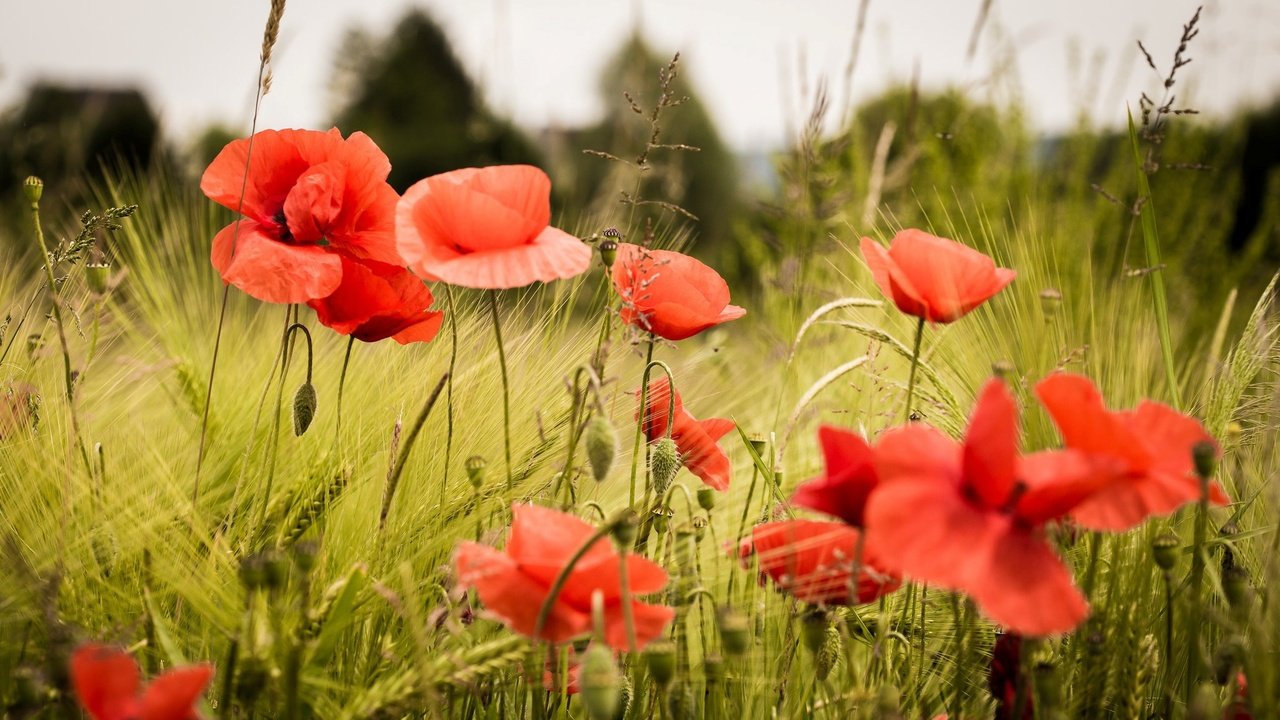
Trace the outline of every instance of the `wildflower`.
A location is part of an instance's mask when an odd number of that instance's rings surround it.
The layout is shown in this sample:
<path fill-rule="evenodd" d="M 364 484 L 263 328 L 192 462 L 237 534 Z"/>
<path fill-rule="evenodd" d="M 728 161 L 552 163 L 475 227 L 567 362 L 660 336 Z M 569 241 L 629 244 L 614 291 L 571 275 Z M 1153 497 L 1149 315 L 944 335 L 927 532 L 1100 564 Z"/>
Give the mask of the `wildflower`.
<path fill-rule="evenodd" d="M 878 483 L 875 467 L 873 450 L 861 436 L 853 432 L 832 426 L 822 426 L 818 433 L 825 464 L 824 474 L 801 484 L 791 498 L 792 504 L 821 512 L 838 518 L 855 527 L 863 527 L 866 502 Z"/>
<path fill-rule="evenodd" d="M 879 549 L 880 560 L 887 569 L 933 584 L 967 592 L 986 616 L 1013 632 L 1036 636 L 1069 631 L 1082 621 L 1089 611 L 1069 572 L 1045 536 L 1045 523 L 1061 518 L 1096 489 L 1096 476 L 1082 457 L 1070 451 L 1045 452 L 1019 457 L 1017 443 L 1017 409 L 1003 382 L 992 379 L 982 390 L 962 444 L 919 422 L 888 431 L 876 445 L 876 465 L 881 484 L 867 503 L 868 543 Z"/>
<path fill-rule="evenodd" d="M 863 256 L 881 290 L 902 312 L 933 323 L 948 323 L 960 318 L 999 292 L 1015 278 L 1015 271 L 997 267 L 991 258 L 962 244 L 914 229 L 908 229 L 896 233 L 887 251 L 870 238 L 862 237 L 860 245 Z"/>
<path fill-rule="evenodd" d="M 1056 373 L 1038 383 L 1035 392 L 1060 431 L 1067 447 L 1087 454 L 1097 473 L 1110 479 L 1093 495 L 1071 511 L 1074 521 L 1093 530 L 1123 531 L 1139 524 L 1147 517 L 1168 515 L 1185 503 L 1197 501 L 1201 495 L 1201 481 L 1195 474 L 1194 448 L 1200 443 L 1213 441 L 1198 422 L 1158 402 L 1142 401 L 1134 411 L 1108 412 L 1098 389 L 1085 377 L 1069 373 Z M 1230 501 L 1217 482 L 1208 482 L 1209 500 L 1220 506 Z"/>
<path fill-rule="evenodd" d="M 394 211 L 398 196 L 386 181 L 391 165 L 380 149 L 363 133 L 354 133 L 344 140 L 336 128 L 326 132 L 307 130 L 268 130 L 228 144 L 206 169 L 200 184 L 205 194 L 220 205 L 243 214 L 243 218 L 223 228 L 214 238 L 211 259 L 224 281 L 260 300 L 276 303 L 299 303 L 326 297 L 337 290 L 344 277 L 343 258 L 397 265 L 403 264 L 395 245 Z"/>
<path fill-rule="evenodd" d="M 473 542 L 460 543 L 453 557 L 460 585 L 475 589 L 488 612 L 516 632 L 534 638 L 539 611 L 555 580 L 571 558 L 596 531 L 592 526 L 574 516 L 533 505 L 513 504 L 513 522 L 504 552 Z M 616 649 L 626 649 L 628 643 L 623 616 L 619 558 L 608 537 L 600 537 L 576 563 L 551 606 L 550 613 L 537 639 L 559 643 L 589 632 L 591 625 L 591 596 L 596 590 L 603 594 L 606 643 Z M 637 645 L 642 646 L 658 636 L 675 615 L 672 608 L 631 601 Z M 666 584 L 667 574 L 659 565 L 645 558 L 629 554 L 627 558 L 630 592 L 635 596 L 657 592 Z"/>
<path fill-rule="evenodd" d="M 1032 720 L 1034 716 L 1034 705 L 1030 697 L 1029 685 L 1023 676 L 1022 656 L 1023 648 L 1023 637 L 1013 633 L 1000 633 L 996 635 L 987 677 L 988 690 L 996 701 L 995 720 L 1015 720 L 1019 685 L 1024 686 L 1023 711 L 1018 720 Z"/>
<path fill-rule="evenodd" d="M 326 297 L 310 301 L 308 305 L 316 312 L 318 321 L 342 335 L 348 335 L 364 342 L 374 342 L 390 338 L 401 344 L 429 341 L 435 337 L 443 322 L 443 313 L 429 310 L 435 298 L 422 281 L 403 267 L 373 262 L 357 262 L 344 257 L 342 281 L 336 290 Z"/>
<path fill-rule="evenodd" d="M 668 415 L 671 404 L 671 388 L 669 380 L 665 377 L 650 381 L 647 402 L 649 410 L 644 421 L 644 429 L 647 438 L 651 441 L 666 437 L 670 421 L 670 437 L 675 443 L 683 465 L 709 486 L 719 491 L 727 491 L 730 481 L 731 465 L 725 452 L 717 445 L 717 441 L 734 428 L 734 424 L 731 420 L 720 418 L 697 420 L 685 410 L 678 391 L 674 397 L 674 417 L 669 420 Z"/>
<path fill-rule="evenodd" d="M 520 288 L 536 281 L 546 282 L 576 276 L 588 268 L 593 254 L 590 247 L 574 236 L 550 226 L 550 180 L 542 170 L 525 164 L 478 168 L 466 168 L 428 177 L 410 186 L 396 208 L 396 237 L 399 249 L 409 267 L 425 280 L 446 282 L 456 286 L 484 289 Z"/>
<path fill-rule="evenodd" d="M 94 720 L 191 720 L 199 717 L 193 706 L 198 700 L 213 675 L 212 666 L 205 664 L 172 669 L 158 676 L 139 694 L 140 679 L 138 666 L 131 656 L 121 650 L 97 644 L 86 644 L 77 649 L 71 659 L 71 680 L 79 702 Z"/>
<path fill-rule="evenodd" d="M 714 270 L 693 258 L 678 252 L 648 249 L 629 243 L 619 243 L 617 257 L 611 268 L 613 283 L 623 302 L 620 316 L 623 321 L 667 340 L 676 341 L 690 337 L 716 325 L 745 316 L 745 309 L 729 304 L 730 292 L 727 284 Z"/>
<path fill-rule="evenodd" d="M 862 561 L 858 569 L 855 594 L 852 576 L 860 531 L 843 523 L 806 520 L 792 520 L 755 525 L 750 539 L 744 542 L 739 551 L 741 558 L 756 556 L 761 576 L 771 578 L 776 586 L 803 601 L 816 604 L 849 605 L 869 602 L 897 589 L 901 583 L 898 577 L 883 572 L 876 549 L 869 544 L 864 548 Z"/>

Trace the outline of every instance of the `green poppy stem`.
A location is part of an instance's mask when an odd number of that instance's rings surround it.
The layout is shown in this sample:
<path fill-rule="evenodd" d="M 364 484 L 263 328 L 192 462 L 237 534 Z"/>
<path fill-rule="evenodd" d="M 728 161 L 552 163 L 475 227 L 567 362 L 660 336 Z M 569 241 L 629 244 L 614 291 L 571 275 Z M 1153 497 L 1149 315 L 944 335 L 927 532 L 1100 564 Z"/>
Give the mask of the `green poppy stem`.
<path fill-rule="evenodd" d="M 451 338 L 450 358 L 446 394 L 447 416 L 446 441 L 443 479 L 441 485 L 441 506 L 445 503 L 448 484 L 451 461 L 455 412 L 454 408 L 453 393 L 458 344 L 457 315 L 451 286 L 443 283 L 447 304 Z"/>
<path fill-rule="evenodd" d="M 490 290 L 489 294 L 491 315 L 497 344 L 503 392 L 504 446 L 508 491 L 514 487 L 514 479 L 511 460 L 510 415 L 509 386 L 507 365 L 498 309 L 497 290 Z"/>
<path fill-rule="evenodd" d="M 641 438 L 645 421 L 648 399 L 648 388 L 647 377 L 648 369 L 653 361 L 654 345 L 653 335 L 650 335 L 647 348 L 645 366 L 645 370 L 642 376 L 642 385 L 640 393 L 640 412 L 637 420 L 633 446 L 629 499 L 629 506 L 634 508 L 636 501 L 636 485 L 637 467 L 640 456 Z M 647 462 L 646 464 L 646 479 L 647 477 Z"/>
<path fill-rule="evenodd" d="M 923 317 L 918 320 L 915 336 L 908 381 L 904 417 L 904 421 L 910 421 L 912 412 L 911 407 L 914 392 L 916 375 L 919 362 L 919 358 L 925 322 Z"/>

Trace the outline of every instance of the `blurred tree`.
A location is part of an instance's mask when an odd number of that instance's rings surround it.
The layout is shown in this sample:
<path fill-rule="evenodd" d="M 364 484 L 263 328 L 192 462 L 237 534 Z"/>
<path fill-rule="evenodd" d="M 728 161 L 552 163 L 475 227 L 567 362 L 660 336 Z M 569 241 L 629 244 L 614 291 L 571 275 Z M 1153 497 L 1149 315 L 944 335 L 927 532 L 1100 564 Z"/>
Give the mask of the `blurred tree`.
<path fill-rule="evenodd" d="M 478 90 L 465 73 L 440 26 L 423 12 L 416 9 L 403 17 L 385 40 L 378 41 L 362 30 L 350 31 L 338 52 L 332 87 L 336 100 L 335 124 L 345 132 L 363 131 L 372 137 L 393 161 L 390 182 L 399 192 L 423 177 L 459 168 L 509 163 L 539 164 L 540 157 L 529 141 L 510 123 L 495 116 L 485 105 Z"/>

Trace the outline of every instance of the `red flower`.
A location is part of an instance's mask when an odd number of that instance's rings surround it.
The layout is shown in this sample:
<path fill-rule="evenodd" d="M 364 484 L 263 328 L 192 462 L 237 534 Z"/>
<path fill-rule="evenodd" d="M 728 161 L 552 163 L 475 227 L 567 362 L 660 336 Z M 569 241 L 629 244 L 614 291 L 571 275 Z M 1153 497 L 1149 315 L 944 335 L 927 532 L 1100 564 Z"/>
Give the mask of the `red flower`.
<path fill-rule="evenodd" d="M 652 250 L 628 243 L 620 243 L 611 272 L 614 285 L 623 302 L 620 315 L 623 321 L 671 341 L 688 338 L 716 325 L 745 316 L 745 309 L 729 304 L 730 292 L 726 282 L 711 268 L 691 257 L 672 251 Z"/>
<path fill-rule="evenodd" d="M 504 553 L 472 541 L 459 544 L 454 559 L 460 584 L 475 589 L 488 611 L 514 631 L 533 638 L 538 614 L 555 580 L 569 560 L 596 531 L 592 526 L 574 516 L 533 505 L 517 504 L 513 506 L 513 522 Z M 608 537 L 599 539 L 575 565 L 553 605 L 539 638 L 558 644 L 589 632 L 591 625 L 591 599 L 594 591 L 602 591 L 605 609 L 605 641 L 614 649 L 625 650 L 628 644 L 623 618 L 619 558 Z M 632 601 L 632 611 L 637 643 L 641 647 L 660 635 L 674 616 L 674 609 Z M 659 565 L 641 556 L 627 555 L 630 590 L 634 596 L 656 593 L 666 584 L 667 574 Z"/>
<path fill-rule="evenodd" d="M 1097 388 L 1086 377 L 1068 373 L 1055 373 L 1037 384 L 1036 393 L 1059 429 L 1067 447 L 1083 452 L 1093 461 L 1097 473 L 1108 478 L 1096 493 L 1072 511 L 1072 518 L 1081 525 L 1096 530 L 1120 531 L 1136 526 L 1149 516 L 1167 515 L 1182 505 L 1200 499 L 1200 482 L 1194 472 L 1193 447 L 1199 443 L 1212 441 L 1199 422 L 1159 403 L 1144 400 L 1134 411 L 1108 412 Z M 1209 485 L 1210 501 L 1224 506 L 1230 500 L 1217 482 Z"/>
<path fill-rule="evenodd" d="M 1023 637 L 1013 633 L 998 633 L 992 649 L 992 656 L 987 678 L 988 689 L 996 702 L 994 720 L 1015 720 L 1018 689 L 1019 685 L 1025 685 L 1022 661 Z M 1023 712 L 1017 720 L 1033 720 L 1035 714 L 1029 688 L 1024 688 Z"/>
<path fill-rule="evenodd" d="M 461 169 L 429 177 L 414 184 L 405 193 L 396 210 L 396 232 L 399 249 L 409 267 L 429 282 L 439 280 L 458 286 L 485 289 L 519 288 L 537 281 L 545 282 L 576 276 L 589 268 L 591 248 L 567 232 L 550 227 L 550 180 L 542 170 L 525 164 L 480 168 Z"/>
<path fill-rule="evenodd" d="M 823 522 L 799 519 L 790 521 L 765 523 L 753 527 L 751 541 L 743 543 L 740 554 L 744 559 L 755 554 L 761 578 L 770 577 L 777 587 L 803 601 L 816 604 L 843 605 L 868 603 L 900 587 L 900 578 L 882 573 L 876 551 L 868 545 L 864 549 L 858 575 L 856 597 L 851 597 L 851 575 L 856 558 L 859 530 L 839 522 Z"/>
<path fill-rule="evenodd" d="M 984 388 L 973 412 L 963 445 L 920 423 L 889 430 L 876 445 L 876 464 L 881 483 L 869 501 L 866 515 L 870 543 L 879 549 L 880 560 L 889 570 L 930 583 L 967 592 L 989 618 L 1020 634 L 1036 636 L 1071 631 L 1089 612 L 1085 601 L 1074 585 L 1071 574 L 1044 535 L 1044 525 L 1067 514 L 1096 488 L 1098 480 L 1083 457 L 1073 452 L 1047 452 L 1019 457 L 1017 445 L 1017 411 L 1012 398 L 1002 382 L 993 379 Z"/>
<path fill-rule="evenodd" d="M 902 312 L 935 323 L 948 323 L 960 318 L 996 294 L 1015 278 L 1015 271 L 997 267 L 990 257 L 954 241 L 934 236 L 916 229 L 907 229 L 895 234 L 888 251 L 869 238 L 862 238 L 860 245 L 863 256 L 882 292 L 893 301 Z"/>
<path fill-rule="evenodd" d="M 825 463 L 825 474 L 801 484 L 791 498 L 792 504 L 825 513 L 838 518 L 855 527 L 864 527 L 864 514 L 868 498 L 878 483 L 873 450 L 861 436 L 853 432 L 832 426 L 823 426 L 818 430 Z"/>
<path fill-rule="evenodd" d="M 402 265 L 395 243 L 394 209 L 398 196 L 386 181 L 391 166 L 386 156 L 364 133 L 354 133 L 345 141 L 336 128 L 326 132 L 303 130 L 261 131 L 252 138 L 252 158 L 249 152 L 250 140 L 240 139 L 227 145 L 204 172 L 200 187 L 211 200 L 246 216 L 221 230 L 214 238 L 211 259 L 224 281 L 265 302 L 298 303 L 325 297 L 337 289 L 343 277 L 342 258 Z"/>
<path fill-rule="evenodd" d="M 206 664 L 172 669 L 156 677 L 141 695 L 139 669 L 132 657 L 121 650 L 97 644 L 88 644 L 77 649 L 71 660 L 71 678 L 75 693 L 81 704 L 94 720 L 192 720 L 200 717 L 193 707 L 214 674 L 212 667 Z"/>
<path fill-rule="evenodd" d="M 391 337 L 401 344 L 429 341 L 435 337 L 443 322 L 443 313 L 429 311 L 434 299 L 430 291 L 420 279 L 402 267 L 372 262 L 361 263 L 342 258 L 343 273 L 341 285 L 325 298 L 310 301 L 308 305 L 316 311 L 319 321 L 340 334 L 352 336 L 364 342 L 375 342 Z"/>
<path fill-rule="evenodd" d="M 728 490 L 731 472 L 731 465 L 727 456 L 716 442 L 736 426 L 731 420 L 720 418 L 697 420 L 684 409 L 679 393 L 676 391 L 674 401 L 674 418 L 671 422 L 671 436 L 681 456 L 683 465 L 709 486 L 721 492 Z M 668 417 L 671 403 L 670 381 L 665 377 L 650 381 L 648 396 L 648 411 L 644 424 L 644 431 L 649 441 L 654 441 L 667 435 Z"/>

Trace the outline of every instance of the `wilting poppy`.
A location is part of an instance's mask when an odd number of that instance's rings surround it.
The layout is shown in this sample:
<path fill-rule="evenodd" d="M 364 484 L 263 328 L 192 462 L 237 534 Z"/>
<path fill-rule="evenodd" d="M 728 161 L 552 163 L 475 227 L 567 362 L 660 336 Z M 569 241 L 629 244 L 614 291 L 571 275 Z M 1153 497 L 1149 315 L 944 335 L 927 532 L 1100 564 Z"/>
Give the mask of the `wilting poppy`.
<path fill-rule="evenodd" d="M 224 281 L 265 302 L 298 303 L 325 297 L 338 288 L 343 276 L 342 257 L 399 265 L 403 264 L 395 245 L 395 208 L 398 196 L 386 181 L 391 166 L 385 154 L 363 133 L 354 133 L 344 140 L 336 128 L 326 132 L 306 130 L 268 130 L 228 144 L 206 169 L 200 184 L 208 198 L 246 216 L 222 229 L 214 238 L 211 259 Z"/>
<path fill-rule="evenodd" d="M 671 437 L 680 453 L 683 465 L 709 486 L 719 491 L 727 491 L 730 482 L 731 466 L 727 455 L 716 443 L 736 426 L 731 420 L 720 418 L 697 420 L 684 409 L 680 395 L 676 391 L 674 399 L 674 418 L 671 422 Z M 643 424 L 646 437 L 651 441 L 664 437 L 667 433 L 671 404 L 670 383 L 666 376 L 650 381 L 647 402 L 649 409 Z"/>
<path fill-rule="evenodd" d="M 1086 453 L 1098 473 L 1114 480 L 1102 484 L 1097 492 L 1071 511 L 1072 518 L 1081 525 L 1096 530 L 1121 531 L 1135 526 L 1149 516 L 1167 515 L 1185 503 L 1197 501 L 1201 494 L 1200 480 L 1195 476 L 1192 450 L 1200 442 L 1213 442 L 1199 422 L 1160 403 L 1143 400 L 1134 411 L 1109 412 L 1098 389 L 1085 377 L 1069 373 L 1055 373 L 1035 386 L 1039 399 L 1059 429 L 1067 447 Z M 1221 506 L 1230 501 L 1216 481 L 1209 484 L 1210 501 Z"/>
<path fill-rule="evenodd" d="M 860 245 L 863 256 L 877 284 L 902 312 L 933 323 L 949 323 L 963 316 L 996 294 L 1014 279 L 1016 271 L 997 267 L 991 257 L 957 242 L 914 229 L 907 229 L 896 233 L 887 251 L 871 238 L 862 237 Z"/>
<path fill-rule="evenodd" d="M 139 694 L 141 681 L 138 666 L 131 656 L 119 649 L 89 643 L 77 649 L 71 660 L 71 679 L 76 696 L 83 707 L 94 720 L 190 720 L 200 717 L 193 707 L 214 674 L 212 667 L 206 664 L 172 669 L 158 676 Z"/>
<path fill-rule="evenodd" d="M 1044 524 L 1064 516 L 1096 489 L 1097 480 L 1083 457 L 1070 451 L 1045 452 L 1019 457 L 1017 442 L 1017 408 L 1002 382 L 993 379 L 982 390 L 962 445 L 933 428 L 917 423 L 888 430 L 876 444 L 876 465 L 881 484 L 871 496 L 866 512 L 869 543 L 876 547 L 885 568 L 925 582 L 968 593 L 986 616 L 1014 632 L 1036 636 L 1069 631 L 1083 620 L 1089 611 L 1068 570 L 1044 535 Z"/>
<path fill-rule="evenodd" d="M 629 243 L 620 243 L 611 270 L 613 283 L 622 300 L 621 319 L 643 330 L 672 341 L 685 339 L 716 325 L 740 318 L 746 314 L 746 309 L 729 304 L 730 292 L 727 284 L 714 270 L 690 256 L 671 251 L 649 249 Z"/>
<path fill-rule="evenodd" d="M 325 298 L 311 301 L 307 304 L 316 311 L 319 321 L 340 334 L 348 335 L 365 342 L 375 342 L 391 337 L 401 344 L 430 341 L 442 326 L 443 313 L 429 310 L 434 300 L 432 293 L 421 280 L 403 267 L 371 262 L 360 263 L 343 257 L 343 278 L 337 289 Z"/>
<path fill-rule="evenodd" d="M 797 519 L 788 521 L 763 523 L 754 527 L 750 540 L 744 541 L 739 551 L 742 558 L 756 557 L 761 578 L 769 577 L 778 588 L 803 601 L 816 604 L 843 605 L 868 603 L 900 587 L 900 579 L 883 572 L 876 550 L 869 546 L 863 548 L 856 586 L 856 597 L 851 593 L 853 589 L 851 581 L 860 531 L 843 523 Z"/>
<path fill-rule="evenodd" d="M 426 280 L 446 282 L 456 286 L 484 289 L 507 289 L 576 276 L 590 267 L 591 248 L 577 238 L 550 225 L 550 180 L 542 170 L 524 164 L 455 170 L 423 179 L 407 189 L 396 210 L 396 231 L 399 250 L 408 266 Z"/>
<path fill-rule="evenodd" d="M 792 504 L 821 512 L 838 518 L 855 527 L 863 527 L 866 502 L 878 483 L 874 460 L 874 451 L 862 437 L 854 432 L 832 426 L 821 426 L 818 434 L 824 457 L 825 471 L 823 475 L 802 483 L 791 497 Z"/>
<path fill-rule="evenodd" d="M 487 611 L 518 633 L 534 638 L 538 614 L 555 580 L 570 559 L 596 531 L 594 527 L 574 516 L 533 505 L 513 504 L 513 522 L 504 552 L 475 542 L 462 542 L 453 556 L 460 585 L 474 588 Z M 619 557 L 607 536 L 600 539 L 578 560 L 553 604 L 538 639 L 560 643 L 584 634 L 591 630 L 591 594 L 600 590 L 604 599 L 605 640 L 613 649 L 626 650 L 628 643 L 623 617 Z M 675 614 L 672 608 L 631 600 L 637 645 L 641 647 L 660 635 Z M 655 593 L 665 586 L 668 574 L 657 564 L 638 555 L 627 555 L 628 579 L 633 596 Z"/>

